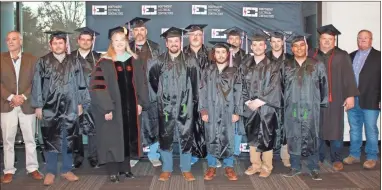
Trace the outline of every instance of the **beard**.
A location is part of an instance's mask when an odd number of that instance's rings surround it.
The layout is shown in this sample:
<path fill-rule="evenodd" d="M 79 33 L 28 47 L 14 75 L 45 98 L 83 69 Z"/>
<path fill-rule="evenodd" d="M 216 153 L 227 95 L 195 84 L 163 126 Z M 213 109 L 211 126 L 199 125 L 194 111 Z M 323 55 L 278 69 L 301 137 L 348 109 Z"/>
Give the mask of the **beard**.
<path fill-rule="evenodd" d="M 215 58 L 217 64 L 225 64 L 228 60 L 230 58 L 222 59 L 217 59 Z"/>
<path fill-rule="evenodd" d="M 172 48 L 169 48 L 170 53 L 173 53 L 174 54 L 179 52 L 180 50 L 178 47 L 174 48 L 175 47 L 170 47 Z"/>

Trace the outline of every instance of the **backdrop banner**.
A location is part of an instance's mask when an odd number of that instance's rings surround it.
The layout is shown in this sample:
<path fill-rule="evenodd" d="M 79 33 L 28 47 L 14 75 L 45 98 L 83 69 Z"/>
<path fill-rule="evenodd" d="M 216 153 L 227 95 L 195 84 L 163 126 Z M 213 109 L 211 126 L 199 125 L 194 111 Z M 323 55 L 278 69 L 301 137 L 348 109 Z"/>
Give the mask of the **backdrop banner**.
<path fill-rule="evenodd" d="M 136 17 L 143 17 L 151 19 L 146 25 L 148 29 L 148 35 L 150 39 L 160 44 L 163 49 L 165 48 L 164 44 L 164 40 L 160 38 L 160 34 L 170 27 L 174 26 L 180 28 L 184 28 L 191 24 L 208 24 L 204 31 L 206 45 L 210 46 L 207 42 L 211 40 L 225 40 L 227 36 L 220 32 L 235 26 L 240 28 L 247 32 L 249 38 L 256 27 L 266 31 L 273 30 L 281 30 L 290 33 L 292 30 L 300 33 L 304 30 L 303 24 L 302 7 L 302 2 L 199 2 L 86 2 L 86 20 L 87 26 L 101 33 L 97 38 L 95 50 L 105 52 L 109 43 L 107 36 L 108 34 L 108 29 L 118 26 L 127 26 L 127 22 Z M 185 44 L 188 44 L 188 40 L 184 40 Z M 290 52 L 290 47 L 287 51 Z M 243 48 L 245 51 L 244 43 Z"/>

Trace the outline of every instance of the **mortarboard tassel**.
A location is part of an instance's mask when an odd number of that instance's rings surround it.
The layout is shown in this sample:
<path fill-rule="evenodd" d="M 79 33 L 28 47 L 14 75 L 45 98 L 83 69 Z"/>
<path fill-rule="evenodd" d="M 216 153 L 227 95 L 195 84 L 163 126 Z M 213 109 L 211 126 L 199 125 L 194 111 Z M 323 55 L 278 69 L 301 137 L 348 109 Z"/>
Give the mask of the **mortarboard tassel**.
<path fill-rule="evenodd" d="M 244 36 L 245 34 L 243 30 L 241 37 L 241 42 L 242 40 L 241 47 L 242 48 L 243 48 L 243 44 Z"/>
<path fill-rule="evenodd" d="M 204 44 L 204 31 L 202 31 L 202 44 Z"/>
<path fill-rule="evenodd" d="M 229 48 L 229 67 L 233 67 L 233 54 L 232 56 L 233 52 L 233 48 Z"/>
<path fill-rule="evenodd" d="M 308 56 L 308 46 L 305 35 L 304 37 L 304 41 L 306 45 L 306 56 Z"/>
<path fill-rule="evenodd" d="M 94 31 L 93 36 L 93 41 L 92 52 L 94 49 L 96 36 Z"/>
<path fill-rule="evenodd" d="M 283 40 L 284 52 L 282 53 L 286 54 L 287 52 L 287 47 L 285 46 L 287 46 L 286 42 L 286 38 L 284 34 Z"/>
<path fill-rule="evenodd" d="M 181 31 L 181 49 L 183 52 L 183 31 Z"/>
<path fill-rule="evenodd" d="M 128 37 L 129 41 L 131 37 L 131 31 L 130 33 L 131 29 L 131 25 L 129 21 L 128 24 L 128 29 L 129 33 Z"/>
<path fill-rule="evenodd" d="M 69 39 L 69 35 L 67 33 L 66 38 L 67 44 L 66 42 L 67 46 L 66 44 L 67 48 L 67 54 L 71 54 L 70 43 Z"/>
<path fill-rule="evenodd" d="M 246 54 L 248 54 L 248 37 L 249 36 L 245 35 L 245 42 L 246 50 Z"/>

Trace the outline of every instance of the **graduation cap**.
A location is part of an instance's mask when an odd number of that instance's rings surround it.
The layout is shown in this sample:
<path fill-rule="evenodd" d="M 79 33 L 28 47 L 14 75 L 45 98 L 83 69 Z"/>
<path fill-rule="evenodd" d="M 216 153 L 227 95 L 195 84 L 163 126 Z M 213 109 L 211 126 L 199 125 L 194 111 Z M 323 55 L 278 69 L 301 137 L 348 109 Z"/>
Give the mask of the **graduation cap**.
<path fill-rule="evenodd" d="M 187 32 L 188 31 L 179 28 L 173 27 L 170 28 L 161 34 L 160 37 L 162 37 L 166 39 L 173 37 L 181 37 L 181 48 L 183 51 L 183 37 Z"/>
<path fill-rule="evenodd" d="M 188 26 L 184 29 L 188 30 L 188 32 L 192 32 L 197 31 L 199 30 L 203 32 L 203 36 L 202 41 L 203 39 L 203 45 L 204 43 L 204 33 L 203 29 L 208 25 L 206 24 L 192 24 Z"/>
<path fill-rule="evenodd" d="M 95 31 L 88 27 L 81 27 L 83 28 L 79 28 L 74 31 L 80 32 L 80 35 L 85 34 L 89 35 L 93 37 L 93 41 L 92 52 L 94 49 L 95 43 L 95 39 L 98 34 L 99 36 L 99 33 Z"/>
<path fill-rule="evenodd" d="M 54 38 L 62 39 L 66 39 L 66 43 L 67 53 L 70 54 L 71 52 L 70 47 L 69 34 L 73 34 L 72 33 L 61 30 L 54 30 L 50 31 L 47 31 L 43 33 L 50 34 L 50 40 L 52 40 Z"/>
<path fill-rule="evenodd" d="M 307 43 L 307 37 L 308 39 L 311 35 L 312 34 L 300 33 L 294 32 L 285 40 L 288 42 L 292 44 L 293 47 L 293 43 L 300 41 L 304 41 L 306 45 Z M 308 48 L 306 48 L 306 55 L 308 55 Z"/>
<path fill-rule="evenodd" d="M 254 30 L 253 34 L 250 39 L 252 40 L 250 41 L 267 41 L 269 38 L 269 36 L 264 30 L 260 29 L 255 29 L 255 32 Z"/>
<path fill-rule="evenodd" d="M 129 33 L 129 32 L 125 27 L 121 26 L 117 26 L 117 27 L 110 29 L 109 28 L 108 34 L 108 38 L 111 39 L 112 35 L 115 33 L 120 32 L 125 33 L 123 34 L 128 35 Z"/>
<path fill-rule="evenodd" d="M 323 34 L 328 34 L 333 36 L 337 36 L 337 47 L 338 45 L 338 35 L 342 34 L 341 33 L 340 31 L 331 24 L 323 26 L 322 26 L 318 28 L 317 27 L 317 31 L 320 35 Z"/>
<path fill-rule="evenodd" d="M 242 41 L 243 42 L 245 37 L 245 46 L 246 54 L 248 54 L 248 39 L 247 32 L 242 29 L 238 27 L 234 26 L 234 27 L 227 29 L 224 31 L 222 32 L 228 36 L 226 37 L 232 36 L 230 35 L 236 36 L 240 36 Z M 243 48 L 243 43 L 241 44 L 241 48 Z"/>
<path fill-rule="evenodd" d="M 233 57 L 231 50 L 230 52 L 230 48 L 234 48 L 237 46 L 235 46 L 223 41 L 209 41 L 209 43 L 213 45 L 213 51 L 215 51 L 215 48 L 225 48 L 229 54 L 229 67 L 232 67 L 233 65 L 233 59 L 232 55 Z"/>
<path fill-rule="evenodd" d="M 269 36 L 270 38 L 274 37 L 275 38 L 279 38 L 283 40 L 284 44 L 284 53 L 286 53 L 286 35 L 283 31 L 279 30 L 275 30 L 277 31 L 271 31 L 269 32 Z"/>
<path fill-rule="evenodd" d="M 127 24 L 129 29 L 131 28 L 144 27 L 145 27 L 145 23 L 151 20 L 151 19 L 148 18 L 136 17 L 135 18 L 126 23 Z"/>

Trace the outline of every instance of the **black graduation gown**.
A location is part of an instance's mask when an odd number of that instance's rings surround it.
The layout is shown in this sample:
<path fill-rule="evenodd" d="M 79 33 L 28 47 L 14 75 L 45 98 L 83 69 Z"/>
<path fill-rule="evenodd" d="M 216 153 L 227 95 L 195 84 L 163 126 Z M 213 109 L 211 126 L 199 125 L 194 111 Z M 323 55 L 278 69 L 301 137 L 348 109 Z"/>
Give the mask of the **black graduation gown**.
<path fill-rule="evenodd" d="M 288 149 L 289 153 L 296 155 L 309 156 L 317 153 L 319 148 L 320 112 L 320 107 L 327 107 L 328 101 L 328 81 L 324 64 L 308 57 L 305 62 L 300 66 L 294 59 L 290 60 L 285 63 L 285 69 L 283 79 L 285 86 L 285 124 Z"/>
<path fill-rule="evenodd" d="M 200 114 L 198 111 L 198 102 L 195 102 L 194 111 L 194 117 L 195 121 L 194 126 L 194 135 L 195 139 L 193 144 L 192 153 L 195 157 L 196 156 L 200 158 L 203 158 L 207 156 L 207 149 L 205 139 L 205 132 L 204 123 L 201 118 Z M 208 56 L 209 56 L 209 52 L 206 46 L 202 45 L 201 49 L 196 53 L 191 49 L 190 45 L 183 47 L 183 51 L 186 56 L 192 56 L 197 60 L 198 66 L 197 68 L 198 70 L 200 84 L 196 84 L 199 88 L 195 90 L 199 90 L 206 84 L 203 84 L 203 80 L 204 82 L 206 76 L 205 72 L 211 63 Z M 199 98 L 194 98 L 199 101 Z M 194 93 L 198 95 L 200 93 Z"/>
<path fill-rule="evenodd" d="M 284 96 L 283 97 L 282 95 L 281 105 L 281 109 L 278 109 L 277 116 L 279 120 L 279 125 L 276 130 L 275 142 L 274 146 L 274 150 L 278 150 L 282 147 L 281 146 L 286 144 L 287 143 L 286 139 L 285 128 L 283 124 L 284 120 Z M 283 75 L 283 70 L 285 65 L 285 61 L 292 59 L 293 59 L 293 56 L 287 53 L 283 53 L 277 58 L 273 55 L 272 51 L 267 51 L 266 55 L 271 61 L 279 65 L 280 67 L 280 72 L 282 77 Z M 283 95 L 284 95 L 284 86 L 283 80 L 279 80 L 281 81 L 281 86 Z"/>
<path fill-rule="evenodd" d="M 197 85 L 199 80 L 197 66 L 197 62 L 192 56 L 187 56 L 182 53 L 172 61 L 169 54 L 170 53 L 166 52 L 149 62 L 149 81 L 153 89 L 157 92 L 157 96 L 159 116 L 159 139 L 160 149 L 166 151 L 171 151 L 173 142 L 180 142 L 182 153 L 191 153 L 192 145 L 194 141 L 194 135 L 193 126 L 195 122 L 194 115 L 194 108 L 197 96 L 198 87 Z"/>
<path fill-rule="evenodd" d="M 55 58 L 52 52 L 51 52 L 37 60 L 32 86 L 31 106 L 35 108 L 42 108 L 43 117 L 40 123 L 44 146 L 46 151 L 61 153 L 62 143 L 62 130 L 66 130 L 66 136 L 68 143 L 68 153 L 72 152 L 73 141 L 78 135 L 78 129 L 75 124 L 78 117 L 78 105 L 84 105 L 90 102 L 89 92 L 87 90 L 81 65 L 80 65 L 74 60 L 72 56 L 67 55 L 61 63 Z"/>
<path fill-rule="evenodd" d="M 233 55 L 233 61 L 235 66 L 238 67 L 239 67 L 243 60 L 246 56 L 245 50 L 244 50 L 240 48 L 238 52 Z"/>
<path fill-rule="evenodd" d="M 151 59 L 158 57 L 160 53 L 160 48 L 158 44 L 152 41 L 147 40 L 145 44 L 142 46 L 142 50 L 135 47 L 135 41 L 130 42 L 130 49 L 138 55 L 138 59 L 133 59 L 132 63 L 134 68 L 134 82 L 138 96 L 138 104 L 142 106 L 142 113 L 140 116 L 140 120 L 141 142 L 143 146 L 147 146 L 152 144 L 158 142 L 158 112 L 156 96 L 155 92 L 151 88 L 148 84 L 147 71 L 147 62 Z"/>
<path fill-rule="evenodd" d="M 240 66 L 239 72 L 243 81 L 242 98 L 244 108 L 243 110 L 244 124 L 248 141 L 251 146 L 257 147 L 257 150 L 262 152 L 272 150 L 275 142 L 276 130 L 279 125 L 279 120 L 277 117 L 277 109 L 280 109 L 282 92 L 281 91 L 281 83 L 280 66 L 272 62 L 266 57 L 260 62 L 256 64 L 252 55 L 250 55 L 245 58 Z M 259 99 L 267 103 L 260 107 L 255 111 L 250 110 L 248 106 L 244 105 L 248 100 Z"/>
<path fill-rule="evenodd" d="M 133 80 L 133 74 L 132 57 L 123 62 L 118 61 L 114 62 L 110 59 L 106 57 L 100 59 L 92 75 L 91 86 L 90 91 L 92 112 L 95 118 L 98 160 L 100 164 L 112 162 L 121 162 L 125 160 L 125 157 L 137 157 L 141 156 L 142 149 L 140 143 L 140 133 L 138 125 L 137 102 L 137 97 Z M 105 120 L 105 114 L 109 113 L 112 112 L 113 116 L 112 120 L 108 121 Z"/>
<path fill-rule="evenodd" d="M 329 106 L 326 108 L 321 108 L 321 115 L 320 113 L 321 120 L 320 124 L 321 126 L 320 133 L 320 137 L 326 140 L 342 140 L 344 131 L 344 107 L 342 106 L 344 102 L 347 97 L 358 96 L 359 92 L 356 84 L 355 77 L 352 66 L 352 62 L 350 57 L 347 52 L 336 47 L 325 54 L 321 51 L 317 49 L 310 51 L 309 56 L 310 56 L 324 63 L 327 71 L 329 87 L 329 94 L 332 89 L 332 100 L 330 103 L 330 93 L 329 96 Z M 333 61 L 332 59 L 330 74 L 329 71 L 329 60 L 333 52 Z"/>
<path fill-rule="evenodd" d="M 241 91 L 242 86 L 240 78 L 238 75 L 237 68 L 227 66 L 220 72 L 216 64 L 212 64 L 206 71 L 207 76 L 204 82 L 205 84 L 200 92 L 199 101 L 199 112 L 207 112 L 209 121 L 204 123 L 206 134 L 205 134 L 208 153 L 215 157 L 224 159 L 233 155 L 234 153 L 234 143 L 235 127 L 232 121 L 232 114 L 240 115 L 242 110 L 240 105 Z"/>
<path fill-rule="evenodd" d="M 71 56 L 74 56 L 75 61 L 76 61 L 81 65 L 83 70 L 86 83 L 86 87 L 89 88 L 90 78 L 91 80 L 91 74 L 96 64 L 100 58 L 101 54 L 95 51 L 90 51 L 86 57 L 84 59 L 81 55 L 78 49 L 76 50 L 71 52 Z M 94 136 L 95 132 L 94 123 L 92 124 L 88 124 L 84 122 L 94 121 L 94 118 L 91 113 L 90 109 L 90 105 L 84 105 L 83 114 L 85 115 L 81 115 L 80 118 L 84 116 L 89 117 L 93 120 L 88 120 L 80 119 L 79 126 L 79 134 L 82 135 L 87 135 Z M 83 121 L 82 123 L 80 122 Z"/>

